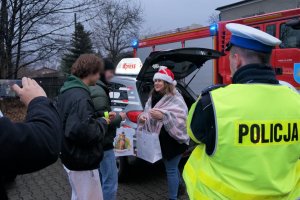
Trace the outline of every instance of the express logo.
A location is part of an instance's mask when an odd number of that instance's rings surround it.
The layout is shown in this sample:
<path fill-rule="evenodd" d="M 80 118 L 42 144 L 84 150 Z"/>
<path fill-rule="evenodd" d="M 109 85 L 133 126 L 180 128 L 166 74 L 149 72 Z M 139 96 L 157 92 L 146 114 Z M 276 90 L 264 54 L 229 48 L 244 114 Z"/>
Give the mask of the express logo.
<path fill-rule="evenodd" d="M 122 67 L 124 70 L 131 69 L 135 69 L 136 68 L 136 64 L 124 63 Z"/>

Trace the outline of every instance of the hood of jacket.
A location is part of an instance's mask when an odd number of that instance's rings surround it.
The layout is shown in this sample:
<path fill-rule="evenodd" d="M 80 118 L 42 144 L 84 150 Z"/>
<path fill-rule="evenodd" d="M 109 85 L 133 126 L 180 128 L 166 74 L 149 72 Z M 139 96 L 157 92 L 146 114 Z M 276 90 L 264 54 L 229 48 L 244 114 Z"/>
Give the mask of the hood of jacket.
<path fill-rule="evenodd" d="M 82 80 L 77 77 L 73 75 L 69 76 L 60 90 L 60 93 L 64 93 L 66 91 L 70 89 L 76 88 L 80 88 L 84 89 L 90 93 L 89 87 L 82 82 Z"/>

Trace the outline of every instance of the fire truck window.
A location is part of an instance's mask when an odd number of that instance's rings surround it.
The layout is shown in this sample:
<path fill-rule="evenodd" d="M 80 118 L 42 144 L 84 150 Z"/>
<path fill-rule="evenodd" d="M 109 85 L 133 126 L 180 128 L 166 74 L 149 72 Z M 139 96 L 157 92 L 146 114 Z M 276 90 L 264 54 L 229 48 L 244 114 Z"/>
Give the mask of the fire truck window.
<path fill-rule="evenodd" d="M 300 30 L 293 29 L 292 27 L 288 26 L 284 25 L 286 24 L 281 24 L 280 29 L 280 38 L 282 42 L 282 45 L 281 43 L 280 48 L 300 48 Z"/>
<path fill-rule="evenodd" d="M 266 30 L 267 33 L 275 37 L 276 37 L 276 25 L 274 24 L 270 25 L 267 25 Z"/>
<path fill-rule="evenodd" d="M 255 28 L 259 30 L 260 30 L 260 27 L 256 26 L 258 27 L 253 27 Z"/>

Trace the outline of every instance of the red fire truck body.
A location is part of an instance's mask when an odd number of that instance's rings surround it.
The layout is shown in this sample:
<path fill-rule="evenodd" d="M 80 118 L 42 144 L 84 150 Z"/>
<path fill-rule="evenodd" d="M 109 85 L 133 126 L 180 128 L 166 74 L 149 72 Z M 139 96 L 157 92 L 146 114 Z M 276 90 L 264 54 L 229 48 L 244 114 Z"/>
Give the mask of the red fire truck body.
<path fill-rule="evenodd" d="M 300 29 L 287 25 L 289 21 L 300 19 L 300 8 L 283 11 L 245 18 L 229 21 L 223 21 L 209 27 L 205 27 L 182 30 L 178 29 L 172 33 L 167 33 L 149 37 L 139 40 L 138 48 L 134 49 L 134 54 L 137 55 L 137 51 L 139 51 L 143 48 L 147 48 L 151 47 L 153 51 L 157 50 L 156 47 L 172 43 L 180 42 L 182 48 L 186 47 L 186 42 L 201 38 L 205 38 L 212 37 L 213 43 L 212 48 L 219 51 L 224 52 L 224 49 L 230 38 L 230 32 L 224 27 L 228 23 L 238 23 L 248 25 L 264 31 L 282 40 L 282 44 L 274 49 L 272 54 L 271 63 L 277 75 L 277 78 L 290 83 L 299 90 L 300 88 L 300 83 L 295 82 L 294 73 L 294 69 L 295 65 L 300 64 Z M 213 80 L 214 83 L 227 84 L 231 82 L 231 77 L 229 65 L 228 53 L 225 52 L 226 55 L 214 61 Z"/>

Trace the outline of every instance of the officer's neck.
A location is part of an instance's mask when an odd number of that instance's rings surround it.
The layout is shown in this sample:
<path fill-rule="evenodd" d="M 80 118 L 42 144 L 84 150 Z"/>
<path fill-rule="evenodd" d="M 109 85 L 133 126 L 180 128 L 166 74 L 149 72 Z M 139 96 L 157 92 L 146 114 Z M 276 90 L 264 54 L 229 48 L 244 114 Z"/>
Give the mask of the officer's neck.
<path fill-rule="evenodd" d="M 239 68 L 234 74 L 232 79 L 232 83 L 242 84 L 245 83 L 263 83 L 274 84 L 278 84 L 278 80 L 276 78 L 274 70 L 269 66 L 264 64 L 254 63 L 252 64 L 248 64 Z"/>

